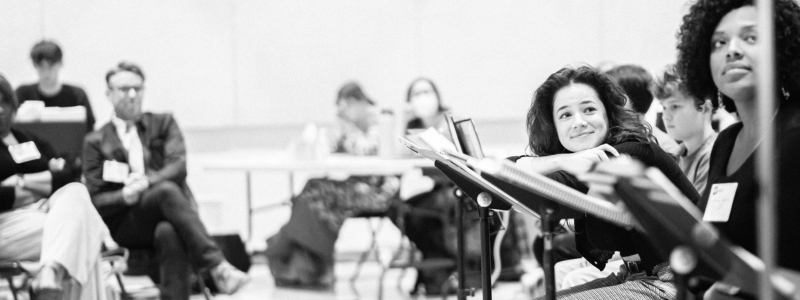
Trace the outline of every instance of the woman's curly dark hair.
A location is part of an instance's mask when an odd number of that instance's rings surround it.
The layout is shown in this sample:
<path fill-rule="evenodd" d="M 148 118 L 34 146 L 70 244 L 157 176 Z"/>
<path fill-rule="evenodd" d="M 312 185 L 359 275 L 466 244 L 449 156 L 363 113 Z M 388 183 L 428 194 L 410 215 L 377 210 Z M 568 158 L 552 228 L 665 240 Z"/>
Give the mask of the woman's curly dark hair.
<path fill-rule="evenodd" d="M 691 94 L 701 99 L 717 99 L 717 88 L 713 81 L 710 68 L 711 40 L 713 33 L 721 19 L 732 10 L 745 6 L 753 5 L 753 0 L 701 0 L 692 6 L 688 14 L 683 17 L 683 23 L 677 36 L 679 53 L 677 66 L 680 73 L 684 74 L 686 87 Z M 775 10 L 775 23 L 778 78 L 778 84 L 791 94 L 797 95 L 800 91 L 798 84 L 800 77 L 800 19 L 800 7 L 792 0 L 777 0 Z M 735 112 L 735 107 L 733 101 L 723 94 L 722 104 L 728 111 Z"/>
<path fill-rule="evenodd" d="M 566 67 L 550 75 L 544 83 L 535 91 L 530 109 L 527 116 L 527 128 L 529 139 L 529 147 L 536 155 L 543 156 L 570 152 L 560 143 L 553 118 L 553 106 L 555 94 L 564 87 L 577 83 L 585 84 L 593 88 L 597 93 L 606 110 L 608 121 L 608 135 L 605 142 L 613 146 L 625 141 L 636 140 L 642 142 L 647 142 L 653 140 L 650 127 L 642 123 L 634 112 L 624 109 L 626 99 L 622 90 L 612 82 L 609 77 L 588 66 L 583 66 L 576 68 Z"/>

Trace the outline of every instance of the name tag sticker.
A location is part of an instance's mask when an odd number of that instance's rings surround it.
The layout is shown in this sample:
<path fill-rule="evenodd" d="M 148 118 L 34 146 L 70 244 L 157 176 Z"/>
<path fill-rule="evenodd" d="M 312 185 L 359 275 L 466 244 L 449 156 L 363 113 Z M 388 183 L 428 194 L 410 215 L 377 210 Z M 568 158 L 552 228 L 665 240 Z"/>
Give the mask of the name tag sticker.
<path fill-rule="evenodd" d="M 10 153 L 13 159 L 17 164 L 21 164 L 27 162 L 41 158 L 41 155 L 38 149 L 34 143 L 29 141 L 24 143 L 8 146 L 9 153 Z"/>
<path fill-rule="evenodd" d="M 105 161 L 103 167 L 103 173 L 102 177 L 104 181 L 111 182 L 120 183 L 124 183 L 125 179 L 127 178 L 130 171 L 128 164 L 115 161 Z"/>
<path fill-rule="evenodd" d="M 712 185 L 712 186 L 707 206 L 702 220 L 709 222 L 727 222 L 729 219 L 738 183 L 720 183 Z"/>

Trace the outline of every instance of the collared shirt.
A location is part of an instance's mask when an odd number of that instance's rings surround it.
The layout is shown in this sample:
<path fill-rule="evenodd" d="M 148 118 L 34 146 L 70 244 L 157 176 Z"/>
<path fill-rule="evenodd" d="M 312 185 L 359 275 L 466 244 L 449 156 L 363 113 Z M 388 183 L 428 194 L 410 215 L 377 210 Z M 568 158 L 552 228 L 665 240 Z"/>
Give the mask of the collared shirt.
<path fill-rule="evenodd" d="M 683 143 L 680 144 L 681 150 L 678 154 L 678 163 L 681 169 L 701 195 L 704 191 L 707 183 L 709 166 L 711 150 L 718 135 L 717 133 L 713 133 L 703 141 L 701 146 L 690 153 Z"/>
<path fill-rule="evenodd" d="M 131 169 L 131 173 L 145 174 L 144 160 L 144 157 L 142 145 L 137 129 L 136 125 L 129 126 L 128 122 L 112 115 L 111 121 L 114 125 L 118 136 L 124 147 L 128 152 L 128 163 Z"/>

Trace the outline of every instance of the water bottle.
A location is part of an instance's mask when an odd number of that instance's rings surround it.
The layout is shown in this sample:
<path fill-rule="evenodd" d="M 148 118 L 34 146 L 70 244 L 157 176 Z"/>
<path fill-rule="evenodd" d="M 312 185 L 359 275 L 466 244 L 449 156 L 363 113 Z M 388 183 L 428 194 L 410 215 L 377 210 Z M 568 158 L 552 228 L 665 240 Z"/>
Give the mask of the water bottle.
<path fill-rule="evenodd" d="M 390 109 L 382 109 L 379 116 L 378 121 L 380 135 L 379 139 L 378 156 L 386 158 L 390 158 L 395 156 L 395 142 L 396 138 L 395 133 L 395 119 L 394 112 Z"/>

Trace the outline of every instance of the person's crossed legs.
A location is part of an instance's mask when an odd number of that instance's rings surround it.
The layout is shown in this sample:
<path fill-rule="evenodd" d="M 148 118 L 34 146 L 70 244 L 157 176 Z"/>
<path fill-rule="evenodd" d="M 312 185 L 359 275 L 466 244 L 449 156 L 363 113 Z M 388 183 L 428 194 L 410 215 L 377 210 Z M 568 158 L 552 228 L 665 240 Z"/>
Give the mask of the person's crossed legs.
<path fill-rule="evenodd" d="M 174 299 L 188 299 L 188 284 L 189 276 L 180 277 L 183 271 L 164 270 L 164 264 L 179 264 L 170 260 L 182 259 L 189 262 L 196 270 L 209 270 L 219 290 L 223 293 L 229 294 L 235 292 L 249 280 L 248 276 L 227 263 L 221 251 L 210 236 L 201 221 L 197 211 L 179 187 L 171 182 L 163 182 L 152 186 L 142 194 L 140 201 L 123 213 L 110 225 L 113 238 L 121 245 L 129 248 L 154 247 L 159 248 L 159 262 L 162 266 L 162 274 L 168 276 L 163 278 L 162 294 L 180 297 Z M 173 235 L 178 238 L 167 242 L 166 237 Z M 185 281 L 180 284 L 175 282 L 180 280 Z M 168 227 L 161 223 L 169 223 Z M 182 298 L 184 293 L 187 298 Z M 158 241 L 155 235 L 159 235 Z"/>

